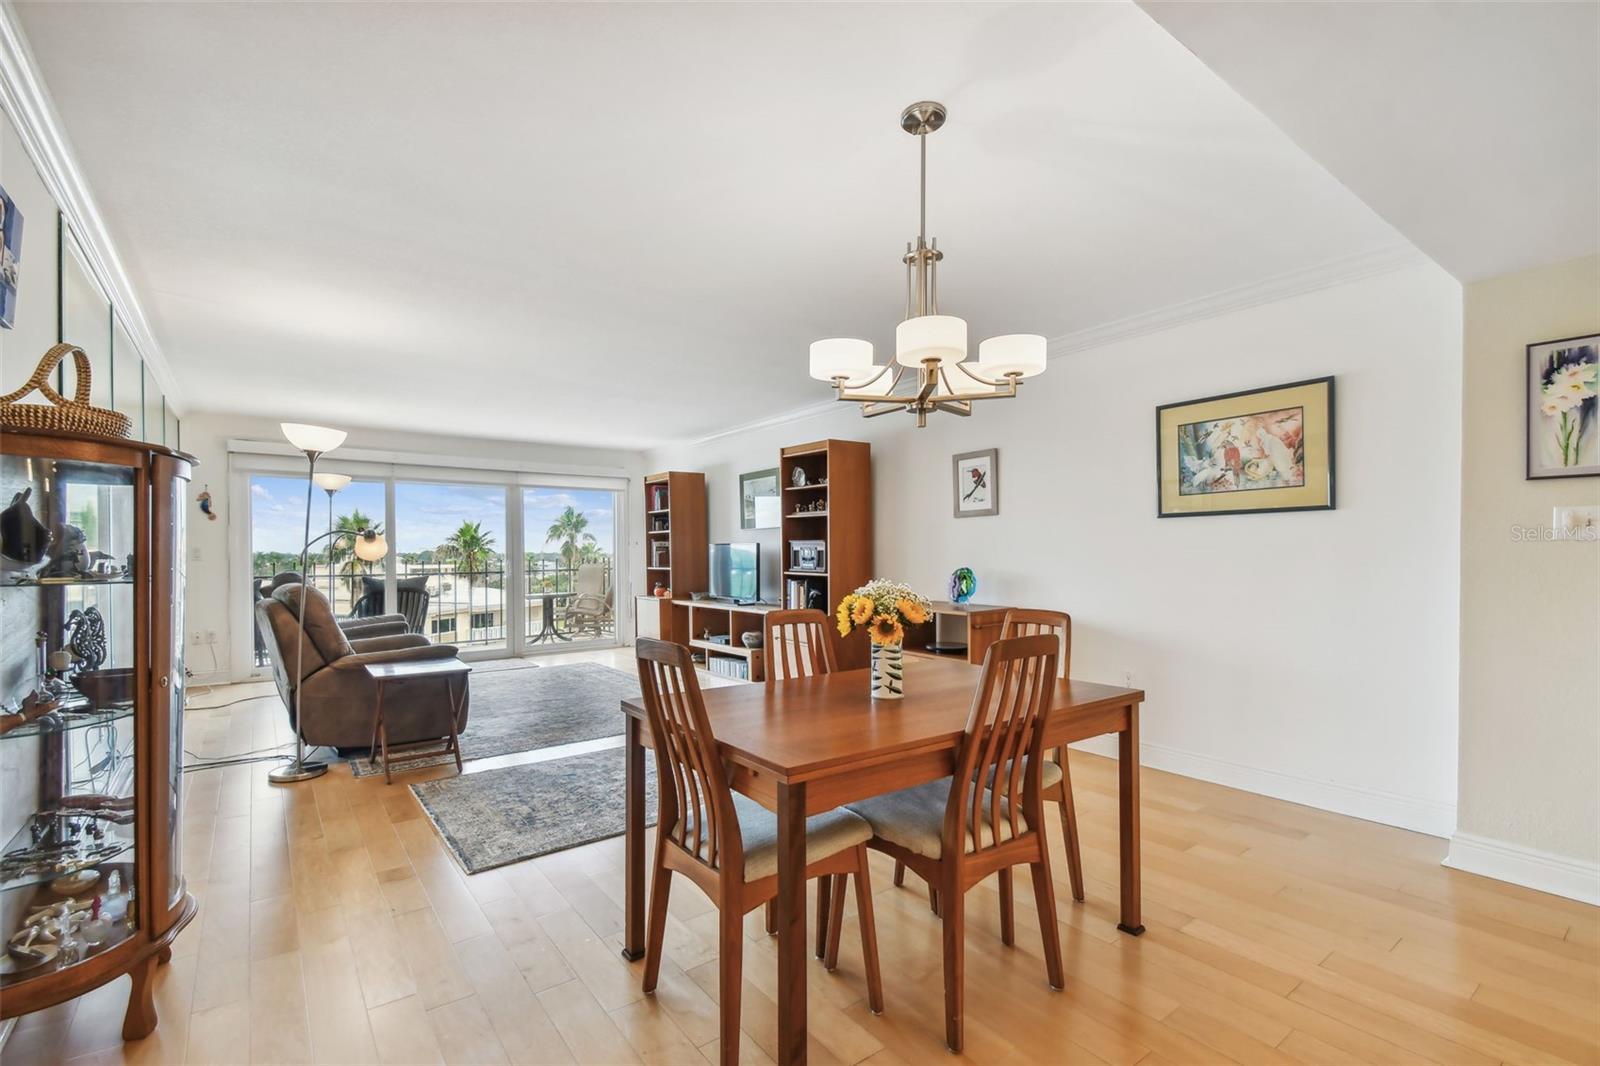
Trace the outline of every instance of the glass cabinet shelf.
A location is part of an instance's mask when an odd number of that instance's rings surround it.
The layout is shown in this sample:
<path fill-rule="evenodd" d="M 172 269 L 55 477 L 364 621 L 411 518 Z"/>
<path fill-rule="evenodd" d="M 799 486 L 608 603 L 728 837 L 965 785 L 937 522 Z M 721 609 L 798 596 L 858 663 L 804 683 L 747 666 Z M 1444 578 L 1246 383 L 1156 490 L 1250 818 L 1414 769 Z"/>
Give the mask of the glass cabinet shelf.
<path fill-rule="evenodd" d="M 106 578 L 79 577 L 63 578 L 30 578 L 19 580 L 7 580 L 0 583 L 0 589 L 31 588 L 29 589 L 71 587 L 94 587 L 124 585 L 130 585 L 134 583 L 131 575 Z"/>
<path fill-rule="evenodd" d="M 73 876 L 83 870 L 96 869 L 128 853 L 135 845 L 131 808 L 127 813 L 129 821 L 124 825 L 105 818 L 91 818 L 84 814 L 38 815 L 12 838 L 0 860 L 0 895 Z M 61 847 L 50 842 L 33 843 L 30 828 L 38 818 L 64 824 L 69 820 L 82 826 L 94 822 L 103 834 L 100 838 L 89 838 L 85 832 L 71 847 Z M 104 873 L 100 880 L 66 891 L 67 895 L 85 893 L 91 896 L 104 890 Z"/>
<path fill-rule="evenodd" d="M 135 712 L 134 704 L 129 703 L 125 705 L 98 708 L 65 714 L 54 713 L 45 715 L 0 734 L 0 743 L 26 737 L 62 733 L 121 721 L 132 717 Z"/>

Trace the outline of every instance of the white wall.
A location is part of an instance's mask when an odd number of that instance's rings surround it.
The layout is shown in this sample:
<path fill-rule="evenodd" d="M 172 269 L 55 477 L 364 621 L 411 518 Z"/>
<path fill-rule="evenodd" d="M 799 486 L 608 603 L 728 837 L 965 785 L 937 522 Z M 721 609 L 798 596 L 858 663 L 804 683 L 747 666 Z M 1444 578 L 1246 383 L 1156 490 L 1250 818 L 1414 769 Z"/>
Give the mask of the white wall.
<path fill-rule="evenodd" d="M 1600 791 L 1595 784 L 1600 734 L 1600 543 L 1514 538 L 1512 529 L 1549 527 L 1555 505 L 1600 505 L 1600 478 L 1525 481 L 1525 345 L 1600 331 L 1600 258 L 1587 258 L 1472 284 L 1465 289 L 1463 416 L 1471 431 L 1465 442 L 1461 529 L 1461 665 L 1460 824 L 1448 864 L 1600 903 Z"/>
<path fill-rule="evenodd" d="M 232 414 L 194 413 L 183 418 L 183 449 L 199 459 L 190 501 L 187 640 L 188 667 L 204 681 L 242 678 L 249 663 L 234 661 L 233 623 L 248 619 L 248 609 L 236 601 L 236 570 L 250 568 L 249 556 L 236 557 L 230 532 L 234 522 L 248 522 L 248 510 L 233 501 L 227 447 L 229 439 L 283 443 L 277 420 Z M 512 465 L 524 472 L 579 473 L 628 477 L 635 486 L 641 474 L 642 454 L 629 450 L 528 443 L 350 427 L 344 454 L 365 450 L 395 453 L 397 462 L 411 456 L 458 458 L 466 469 L 478 461 Z M 633 497 L 637 487 L 629 495 L 627 529 L 619 531 L 627 539 L 629 559 L 640 559 L 643 521 Z M 209 521 L 200 513 L 192 497 L 208 487 L 217 521 Z M 193 634 L 217 633 L 215 644 L 194 645 Z M 627 586 L 618 588 L 618 606 L 626 610 Z M 329 469 L 338 469 L 339 451 L 326 462 Z"/>
<path fill-rule="evenodd" d="M 937 414 L 922 431 L 898 415 L 867 421 L 845 405 L 808 418 L 648 454 L 647 467 L 707 472 L 712 540 L 751 539 L 737 528 L 737 474 L 775 464 L 779 446 L 830 436 L 872 442 L 877 571 L 942 597 L 950 570 L 969 564 L 979 575 L 978 602 L 1065 609 L 1074 616 L 1074 676 L 1116 683 L 1127 674 L 1149 693 L 1142 724 L 1146 764 L 1444 836 L 1453 830 L 1456 795 L 1458 519 L 1460 474 L 1460 286 L 1432 264 L 1412 267 L 1061 357 L 1017 399 L 995 401 L 967 419 Z M 1157 520 L 1153 423 L 1157 404 L 1324 375 L 1337 375 L 1337 511 Z M 1000 516 L 957 520 L 951 514 L 951 455 L 989 446 L 1000 450 Z M 796 398 L 823 395 L 822 386 L 804 377 L 804 352 L 794 354 Z"/>

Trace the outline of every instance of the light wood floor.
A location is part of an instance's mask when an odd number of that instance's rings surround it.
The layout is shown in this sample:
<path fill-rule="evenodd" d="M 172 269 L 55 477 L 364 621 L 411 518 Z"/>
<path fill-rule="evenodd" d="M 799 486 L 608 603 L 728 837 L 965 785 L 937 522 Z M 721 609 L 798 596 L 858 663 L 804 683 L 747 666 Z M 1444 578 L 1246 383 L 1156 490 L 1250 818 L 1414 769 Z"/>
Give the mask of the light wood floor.
<path fill-rule="evenodd" d="M 992 882 L 968 897 L 967 1056 L 971 1061 L 1120 1063 L 1595 1062 L 1600 1059 L 1600 910 L 1441 868 L 1442 841 L 1157 772 L 1144 775 L 1144 938 L 1116 932 L 1115 766 L 1107 760 L 1073 755 L 1089 900 L 1075 905 L 1057 876 L 1067 990 L 1048 990 L 1032 908 L 1018 904 L 1017 948 L 1002 947 Z M 709 903 L 683 878 L 676 879 L 659 993 L 641 996 L 638 965 L 621 960 L 622 841 L 607 841 L 468 878 L 460 873 L 404 784 L 352 778 L 342 766 L 312 783 L 274 789 L 258 764 L 190 774 L 184 842 L 185 865 L 202 910 L 159 978 L 160 1028 L 143 1042 L 123 1046 L 119 1037 L 127 980 L 22 1020 L 4 1052 L 5 1062 L 464 1062 L 716 1062 L 716 925 Z M 812 1062 L 943 1062 L 940 939 L 919 883 L 893 888 L 887 862 L 872 868 L 888 1009 L 880 1018 L 867 1013 L 854 918 L 848 919 L 838 972 L 811 967 Z M 189 749 L 208 758 L 282 742 L 287 729 L 276 701 L 189 712 Z M 775 954 L 756 913 L 746 927 L 743 1061 L 765 1063 L 775 1050 Z M 213 706 L 263 689 L 234 686 L 195 702 Z M 625 652 L 584 656 L 628 665 Z"/>

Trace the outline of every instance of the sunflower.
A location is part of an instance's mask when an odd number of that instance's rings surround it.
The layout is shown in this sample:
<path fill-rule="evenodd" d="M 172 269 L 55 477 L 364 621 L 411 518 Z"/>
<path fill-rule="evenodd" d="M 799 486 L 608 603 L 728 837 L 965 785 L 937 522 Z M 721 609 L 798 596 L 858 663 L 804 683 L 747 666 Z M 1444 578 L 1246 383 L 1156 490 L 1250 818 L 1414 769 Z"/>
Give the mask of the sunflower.
<path fill-rule="evenodd" d="M 879 614 L 872 618 L 870 632 L 872 642 L 879 645 L 895 644 L 903 642 L 904 632 L 900 622 L 888 614 Z"/>
<path fill-rule="evenodd" d="M 863 625 L 872 620 L 875 605 L 871 599 L 866 597 L 856 597 L 851 609 L 851 620 L 857 625 Z"/>
<path fill-rule="evenodd" d="M 912 600 L 902 598 L 896 601 L 896 607 L 903 619 L 912 624 L 920 624 L 926 622 L 927 614 L 924 608 L 918 603 Z"/>

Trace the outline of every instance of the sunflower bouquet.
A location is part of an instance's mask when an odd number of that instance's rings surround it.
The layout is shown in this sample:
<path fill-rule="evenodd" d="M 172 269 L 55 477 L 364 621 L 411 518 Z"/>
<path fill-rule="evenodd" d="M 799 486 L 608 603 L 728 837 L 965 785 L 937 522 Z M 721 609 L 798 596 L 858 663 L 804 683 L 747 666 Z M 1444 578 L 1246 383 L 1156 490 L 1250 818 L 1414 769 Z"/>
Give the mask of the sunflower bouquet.
<path fill-rule="evenodd" d="M 847 636 L 857 628 L 867 628 L 873 644 L 881 646 L 898 645 L 904 640 L 904 625 L 926 623 L 931 611 L 930 602 L 902 583 L 876 579 L 856 589 L 841 600 L 835 613 L 840 636 Z"/>

